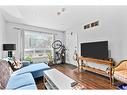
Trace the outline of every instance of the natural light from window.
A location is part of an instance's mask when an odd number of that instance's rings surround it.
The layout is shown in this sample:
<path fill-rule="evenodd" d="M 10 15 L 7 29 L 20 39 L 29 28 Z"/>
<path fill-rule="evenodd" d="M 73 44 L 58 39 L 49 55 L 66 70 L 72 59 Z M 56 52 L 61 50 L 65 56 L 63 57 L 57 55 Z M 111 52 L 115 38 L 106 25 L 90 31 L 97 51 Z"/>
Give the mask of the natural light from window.
<path fill-rule="evenodd" d="M 42 32 L 38 32 L 26 31 L 25 30 L 24 35 L 25 40 L 24 41 L 25 43 L 24 48 L 25 46 L 24 51 L 24 57 L 26 57 L 31 56 L 31 57 L 36 59 L 37 58 L 42 57 L 40 58 L 44 57 L 47 57 L 49 52 L 52 56 L 53 54 L 53 50 L 52 46 L 53 40 L 53 34 L 44 33 Z"/>

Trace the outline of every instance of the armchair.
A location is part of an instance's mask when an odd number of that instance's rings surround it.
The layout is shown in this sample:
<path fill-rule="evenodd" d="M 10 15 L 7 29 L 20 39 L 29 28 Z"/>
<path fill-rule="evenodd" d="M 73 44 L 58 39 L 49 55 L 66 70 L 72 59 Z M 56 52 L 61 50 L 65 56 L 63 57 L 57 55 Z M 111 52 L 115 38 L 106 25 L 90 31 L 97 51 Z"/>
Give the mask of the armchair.
<path fill-rule="evenodd" d="M 124 60 L 122 61 L 116 66 L 115 67 L 113 70 L 113 76 L 115 79 L 120 81 L 124 83 L 127 83 L 127 60 Z"/>

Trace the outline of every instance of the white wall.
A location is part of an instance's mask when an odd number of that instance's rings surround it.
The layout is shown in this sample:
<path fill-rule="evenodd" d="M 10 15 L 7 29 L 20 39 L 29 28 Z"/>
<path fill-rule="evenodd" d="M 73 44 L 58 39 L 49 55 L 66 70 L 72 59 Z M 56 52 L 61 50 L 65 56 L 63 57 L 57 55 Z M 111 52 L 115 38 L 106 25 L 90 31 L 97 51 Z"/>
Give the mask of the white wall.
<path fill-rule="evenodd" d="M 4 41 L 4 37 L 5 27 L 5 21 L 2 15 L 1 10 L 0 11 L 0 58 L 2 58 L 2 45 Z"/>
<path fill-rule="evenodd" d="M 67 53 L 68 59 L 67 57 L 67 62 L 71 64 L 76 65 L 76 63 L 73 59 L 73 55 L 75 50 L 75 47 L 77 47 L 78 54 L 80 55 L 80 43 L 91 42 L 99 41 L 103 41 L 108 40 L 109 44 L 109 51 L 111 51 L 111 53 L 110 57 L 114 59 L 117 63 L 118 62 L 122 60 L 127 58 L 127 53 L 125 55 L 125 53 L 127 50 L 127 45 L 125 40 L 127 40 L 126 36 L 127 32 L 127 28 L 125 28 L 127 24 L 127 15 L 126 13 L 127 7 L 102 7 L 98 8 L 94 7 L 96 8 L 88 9 L 89 10 L 88 14 L 87 12 L 85 17 L 84 14 L 85 12 L 83 13 L 84 19 L 78 22 L 82 22 L 67 30 L 66 37 L 66 43 L 68 50 L 68 55 Z M 99 26 L 85 30 L 83 29 L 83 25 L 87 24 L 93 21 L 97 21 L 95 20 L 99 20 Z M 69 35 L 71 34 L 72 31 L 73 33 L 73 35 Z M 75 37 L 78 36 L 78 39 Z M 76 44 L 77 42 L 78 44 L 78 45 Z M 72 43 L 71 45 L 69 44 Z"/>
<path fill-rule="evenodd" d="M 64 38 L 64 32 L 63 31 L 59 31 L 45 28 L 33 26 L 23 24 L 13 23 L 7 22 L 6 29 L 6 43 L 12 43 L 16 44 L 16 46 L 15 57 L 19 58 L 20 57 L 20 53 L 24 53 L 22 52 L 24 51 L 20 50 L 20 41 L 19 37 L 21 36 L 21 32 L 20 34 L 21 31 L 13 28 L 16 28 L 14 27 L 21 28 L 31 30 L 33 30 L 41 32 L 51 33 L 55 35 L 55 40 L 60 40 L 64 43 L 65 43 Z M 7 54 L 4 55 L 7 56 Z"/>
<path fill-rule="evenodd" d="M 123 46 L 122 50 L 123 54 L 123 59 L 126 60 L 127 60 L 127 11 L 126 13 L 127 9 L 126 7 L 124 10 L 123 8 L 123 15 L 125 16 L 121 17 L 124 21 L 122 22 L 123 24 L 122 23 L 123 26 L 123 30 L 122 28 L 123 32 L 122 40 Z"/>

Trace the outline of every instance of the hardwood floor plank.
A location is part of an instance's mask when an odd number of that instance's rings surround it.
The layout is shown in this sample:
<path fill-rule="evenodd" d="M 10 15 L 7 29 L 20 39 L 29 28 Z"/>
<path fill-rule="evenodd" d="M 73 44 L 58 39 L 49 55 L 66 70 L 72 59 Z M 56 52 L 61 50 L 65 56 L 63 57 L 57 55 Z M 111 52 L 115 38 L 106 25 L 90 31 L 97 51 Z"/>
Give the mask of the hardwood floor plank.
<path fill-rule="evenodd" d="M 51 67 L 54 68 L 55 68 L 66 75 L 75 80 L 78 82 L 79 82 L 85 86 L 87 90 L 88 89 L 116 89 L 116 87 L 110 84 L 109 78 L 107 77 L 103 77 L 105 76 L 100 75 L 87 71 L 79 72 L 77 68 L 75 66 L 67 64 L 62 64 L 60 65 L 55 65 Z M 41 81 L 37 83 L 37 87 L 40 89 L 44 89 L 44 87 L 42 81 Z M 43 87 L 40 87 L 41 86 Z"/>

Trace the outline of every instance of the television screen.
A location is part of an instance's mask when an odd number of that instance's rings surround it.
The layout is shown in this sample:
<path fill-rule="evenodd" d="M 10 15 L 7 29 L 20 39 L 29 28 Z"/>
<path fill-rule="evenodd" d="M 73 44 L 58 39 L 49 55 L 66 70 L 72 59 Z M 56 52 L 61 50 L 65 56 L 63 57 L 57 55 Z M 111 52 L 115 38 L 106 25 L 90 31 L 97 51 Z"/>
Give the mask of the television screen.
<path fill-rule="evenodd" d="M 81 56 L 86 57 L 92 58 L 105 60 L 108 59 L 108 41 L 102 41 L 98 42 L 94 42 L 86 43 L 81 43 Z"/>
<path fill-rule="evenodd" d="M 16 50 L 16 44 L 3 44 L 3 50 L 6 51 L 12 50 Z"/>

